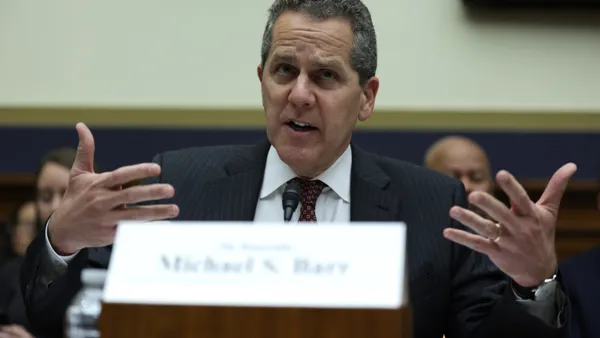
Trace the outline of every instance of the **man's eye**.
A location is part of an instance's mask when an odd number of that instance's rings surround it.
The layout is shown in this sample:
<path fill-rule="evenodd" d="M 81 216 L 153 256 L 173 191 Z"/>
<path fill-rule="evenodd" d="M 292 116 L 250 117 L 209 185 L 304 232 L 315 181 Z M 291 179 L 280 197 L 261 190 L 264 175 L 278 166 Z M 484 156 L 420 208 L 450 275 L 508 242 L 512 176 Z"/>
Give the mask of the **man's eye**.
<path fill-rule="evenodd" d="M 321 71 L 321 78 L 325 80 L 334 80 L 335 78 L 335 73 L 329 70 L 325 70 Z"/>
<path fill-rule="evenodd" d="M 282 64 L 278 66 L 277 71 L 277 72 L 281 74 L 286 75 L 293 73 L 293 67 L 287 64 Z"/>

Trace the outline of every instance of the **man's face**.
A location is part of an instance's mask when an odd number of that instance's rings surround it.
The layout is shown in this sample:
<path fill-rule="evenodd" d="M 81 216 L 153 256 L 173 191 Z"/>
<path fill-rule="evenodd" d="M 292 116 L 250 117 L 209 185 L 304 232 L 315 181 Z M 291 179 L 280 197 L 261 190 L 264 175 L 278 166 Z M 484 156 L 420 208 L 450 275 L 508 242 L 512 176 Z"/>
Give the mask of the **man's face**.
<path fill-rule="evenodd" d="M 491 193 L 493 186 L 489 165 L 484 154 L 472 147 L 467 145 L 455 146 L 448 150 L 438 161 L 435 169 L 460 180 L 464 184 L 466 192 L 481 191 Z"/>
<path fill-rule="evenodd" d="M 475 191 L 481 191 L 491 193 L 493 192 L 493 183 L 491 175 L 491 170 L 486 155 L 480 150 L 470 144 L 463 142 L 456 142 L 445 149 L 432 163 L 431 168 L 458 179 L 462 182 L 467 193 Z M 470 205 L 470 209 L 485 217 L 485 213 L 474 205 Z"/>
<path fill-rule="evenodd" d="M 463 184 L 468 195 L 474 191 L 483 191 L 491 194 L 494 186 L 492 181 L 491 172 L 488 162 L 484 154 L 469 145 L 455 147 L 447 153 L 441 158 L 439 170 L 444 173 L 460 180 Z M 485 212 L 473 204 L 469 204 L 469 209 L 484 217 L 488 217 Z"/>
<path fill-rule="evenodd" d="M 35 236 L 36 224 L 36 208 L 35 203 L 31 202 L 26 204 L 19 210 L 17 224 L 15 225 L 14 232 L 12 239 L 13 250 L 20 256 L 24 255 L 29 245 Z"/>
<path fill-rule="evenodd" d="M 366 120 L 372 113 L 379 80 L 374 76 L 365 85 L 360 86 L 358 73 L 351 67 L 350 56 L 354 37 L 350 25 L 341 19 L 315 20 L 304 14 L 293 12 L 286 12 L 279 17 L 274 26 L 271 48 L 264 69 L 258 66 L 258 74 L 261 82 L 263 106 L 266 114 L 268 138 L 277 151 L 281 159 L 287 164 L 300 176 L 314 177 L 326 170 L 344 152 L 348 145 L 357 120 Z"/>

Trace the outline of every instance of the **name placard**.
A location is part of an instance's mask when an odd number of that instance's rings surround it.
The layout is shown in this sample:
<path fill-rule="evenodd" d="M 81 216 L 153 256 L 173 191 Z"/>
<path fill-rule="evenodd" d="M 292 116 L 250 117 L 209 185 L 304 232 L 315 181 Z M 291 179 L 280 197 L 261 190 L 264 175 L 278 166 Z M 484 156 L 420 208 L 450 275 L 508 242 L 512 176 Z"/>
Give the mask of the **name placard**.
<path fill-rule="evenodd" d="M 198 222 L 126 222 L 119 225 L 104 291 L 104 302 L 180 305 L 248 306 L 354 308 L 399 308 L 407 302 L 405 266 L 406 226 L 402 223 L 370 223 L 289 225 L 272 223 Z"/>

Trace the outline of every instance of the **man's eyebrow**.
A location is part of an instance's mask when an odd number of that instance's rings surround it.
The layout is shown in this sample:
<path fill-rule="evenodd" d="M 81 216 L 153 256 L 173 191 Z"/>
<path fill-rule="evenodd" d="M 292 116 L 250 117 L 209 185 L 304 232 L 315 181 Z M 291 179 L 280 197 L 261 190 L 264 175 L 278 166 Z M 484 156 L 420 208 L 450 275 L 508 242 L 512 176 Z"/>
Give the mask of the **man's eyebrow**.
<path fill-rule="evenodd" d="M 320 59 L 315 58 L 311 60 L 311 64 L 316 66 L 316 68 L 323 69 L 329 69 L 333 68 L 338 69 L 343 69 L 343 64 L 339 60 L 334 58 Z M 294 64 L 298 62 L 295 56 L 290 54 L 275 54 L 272 59 L 278 63 L 285 63 Z"/>
<path fill-rule="evenodd" d="M 343 64 L 337 59 L 321 59 L 317 60 L 314 60 L 313 64 L 317 65 L 318 68 L 323 69 L 329 69 L 333 68 L 338 69 L 343 69 Z"/>
<path fill-rule="evenodd" d="M 292 55 L 288 54 L 277 54 L 273 55 L 273 60 L 279 63 L 288 63 L 292 64 L 296 62 L 296 58 Z"/>

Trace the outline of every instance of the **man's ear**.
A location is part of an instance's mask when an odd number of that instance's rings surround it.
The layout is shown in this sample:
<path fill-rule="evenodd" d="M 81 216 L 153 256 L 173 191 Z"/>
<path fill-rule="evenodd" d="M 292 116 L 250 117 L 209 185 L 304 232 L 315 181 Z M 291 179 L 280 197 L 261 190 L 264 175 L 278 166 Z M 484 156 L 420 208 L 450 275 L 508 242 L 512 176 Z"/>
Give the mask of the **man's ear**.
<path fill-rule="evenodd" d="M 361 109 L 358 117 L 360 121 L 364 121 L 368 119 L 372 115 L 374 108 L 375 100 L 379 87 L 379 80 L 376 76 L 372 76 L 363 86 L 362 90 L 361 105 Z"/>
<path fill-rule="evenodd" d="M 262 75 L 263 69 L 261 65 L 259 64 L 257 67 L 257 74 L 260 82 L 262 83 Z"/>

